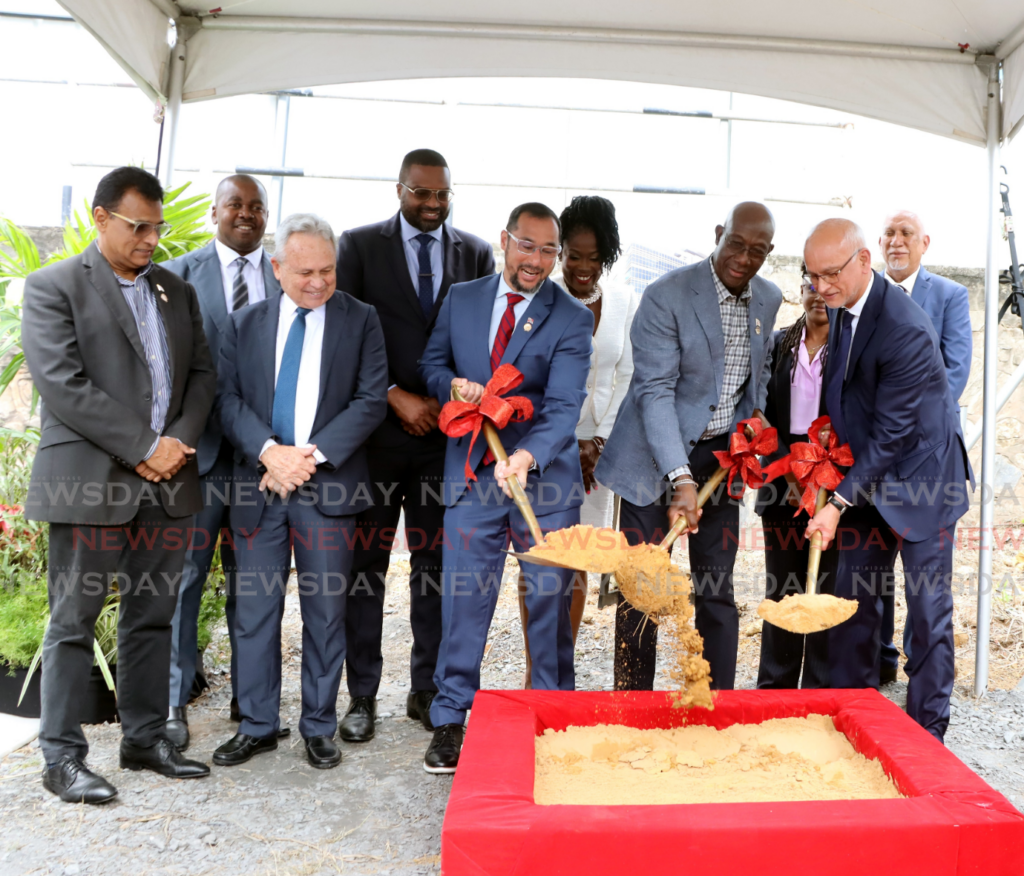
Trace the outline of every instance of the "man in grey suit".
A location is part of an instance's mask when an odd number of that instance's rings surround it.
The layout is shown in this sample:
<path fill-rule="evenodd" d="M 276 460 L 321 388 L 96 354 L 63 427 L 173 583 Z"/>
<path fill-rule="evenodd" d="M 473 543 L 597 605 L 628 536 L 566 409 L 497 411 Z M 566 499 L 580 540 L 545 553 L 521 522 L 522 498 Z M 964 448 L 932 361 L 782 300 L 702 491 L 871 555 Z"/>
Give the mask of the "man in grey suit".
<path fill-rule="evenodd" d="M 772 332 L 782 296 L 776 285 L 755 276 L 771 250 L 775 224 L 771 214 L 762 204 L 747 202 L 735 206 L 724 224 L 716 227 L 716 249 L 708 260 L 669 272 L 646 289 L 630 332 L 635 367 L 630 386 L 595 472 L 596 479 L 621 496 L 620 528 L 632 544 L 658 541 L 681 514 L 688 518 L 691 573 L 695 593 L 696 627 L 704 639 L 704 656 L 710 662 L 713 688 L 733 689 L 738 642 L 738 614 L 734 599 L 732 574 L 738 543 L 738 503 L 725 494 L 724 483 L 701 510 L 696 507 L 697 490 L 719 467 L 714 451 L 725 450 L 738 421 L 762 415 L 770 372 Z M 617 613 L 614 667 L 616 690 L 653 689 L 657 629 L 621 598 Z"/>
<path fill-rule="evenodd" d="M 267 194 L 262 184 L 250 175 L 236 174 L 223 179 L 217 188 L 211 217 L 216 228 L 216 238 L 207 246 L 166 263 L 166 267 L 194 285 L 203 317 L 203 326 L 215 365 L 218 358 L 224 325 L 230 313 L 278 294 L 281 290 L 261 242 L 267 225 Z M 234 451 L 215 413 L 211 413 L 196 450 L 204 508 L 195 517 L 185 561 L 185 570 L 173 624 L 169 714 L 166 733 L 183 752 L 189 745 L 187 706 L 196 679 L 198 623 L 202 595 L 220 533 L 230 531 L 229 511 Z M 234 549 L 231 537 L 221 541 L 221 560 L 225 576 L 227 625 L 231 646 L 232 720 L 238 720 L 236 677 L 238 672 L 235 635 Z"/>
<path fill-rule="evenodd" d="M 887 217 L 878 243 L 886 264 L 885 277 L 909 295 L 928 315 L 936 332 L 959 427 L 960 423 L 959 400 L 968 382 L 973 348 L 968 289 L 961 284 L 929 272 L 922 265 L 922 260 L 930 245 L 930 238 L 920 217 L 909 210 L 900 210 Z M 893 642 L 894 626 L 895 594 L 882 592 L 883 606 L 880 683 L 887 684 L 897 681 L 899 653 Z M 904 631 L 904 652 L 909 660 L 911 656 L 909 606 Z"/>
<path fill-rule="evenodd" d="M 45 761 L 43 786 L 68 802 L 102 803 L 115 797 L 117 789 L 83 765 L 89 748 L 79 722 L 93 661 L 94 626 L 114 575 L 120 597 L 117 694 L 123 737 L 119 754 L 122 769 L 149 769 L 174 778 L 208 776 L 207 765 L 185 759 L 165 735 L 171 626 L 185 554 L 185 539 L 190 517 L 201 508 L 195 447 L 213 403 L 216 380 L 193 287 L 150 260 L 166 225 L 162 220 L 162 190 L 157 179 L 140 168 L 122 167 L 100 180 L 92 206 L 99 237 L 84 253 L 33 273 L 26 282 L 21 339 L 29 368 L 42 400 L 42 431 L 25 508 L 28 519 L 49 521 L 48 591 L 51 615 L 42 656 L 40 747 Z"/>

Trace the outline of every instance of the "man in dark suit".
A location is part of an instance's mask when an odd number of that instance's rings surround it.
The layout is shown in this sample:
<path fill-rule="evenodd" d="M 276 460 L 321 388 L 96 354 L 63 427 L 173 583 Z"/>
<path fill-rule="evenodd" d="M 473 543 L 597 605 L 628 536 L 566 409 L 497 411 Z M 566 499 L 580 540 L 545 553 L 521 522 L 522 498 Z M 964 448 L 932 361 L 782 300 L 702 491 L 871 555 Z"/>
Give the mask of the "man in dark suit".
<path fill-rule="evenodd" d="M 871 254 L 862 230 L 849 220 L 833 219 L 818 224 L 805 244 L 806 281 L 815 287 L 832 312 L 825 384 L 826 409 L 841 443 L 849 443 L 855 461 L 827 505 L 808 523 L 807 534 L 822 532 L 824 548 L 833 541 L 842 516 L 835 595 L 860 602 L 854 617 L 829 631 L 829 678 L 833 688 L 878 688 L 879 678 L 882 592 L 891 588 L 896 552 L 902 553 L 912 628 L 913 655 L 905 667 L 910 678 L 906 713 L 941 741 L 948 724 L 954 669 L 951 581 L 954 525 L 968 507 L 966 484 L 969 470 L 939 344 L 931 320 L 905 293 L 871 270 Z"/>
<path fill-rule="evenodd" d="M 167 710 L 171 625 L 185 554 L 185 537 L 191 515 L 202 507 L 194 449 L 213 403 L 216 381 L 194 290 L 176 275 L 151 262 L 163 230 L 162 190 L 156 178 L 139 168 L 122 167 L 101 179 L 92 204 L 98 239 L 83 253 L 31 274 L 25 286 L 21 343 L 42 403 L 42 429 L 25 508 L 27 518 L 50 522 L 48 573 L 50 620 L 43 647 L 40 746 L 45 762 L 43 786 L 68 802 L 102 803 L 116 796 L 115 788 L 83 765 L 89 748 L 79 723 L 93 660 L 94 625 L 106 599 L 109 576 L 116 574 L 120 597 L 117 695 L 123 738 L 119 754 L 122 769 L 149 769 L 177 779 L 208 775 L 207 765 L 185 760 L 164 733 Z"/>
<path fill-rule="evenodd" d="M 498 434 L 510 457 L 497 463 L 481 439 L 471 446 L 471 435 L 448 439 L 444 476 L 443 635 L 434 679 L 438 690 L 429 714 L 435 730 L 423 764 L 430 773 L 453 773 L 458 763 L 465 717 L 479 687 L 481 661 L 502 578 L 508 537 L 522 550 L 531 544 L 525 520 L 513 504 L 507 478 L 513 474 L 530 495 L 540 527 L 546 531 L 577 525 L 584 494 L 575 428 L 586 396 L 594 318 L 590 310 L 548 278 L 560 250 L 559 220 L 545 204 L 528 203 L 514 209 L 501 236 L 506 263 L 501 274 L 452 287 L 422 358 L 421 373 L 428 390 L 440 403 L 448 400 L 454 386 L 467 401 L 478 403 L 495 369 L 508 362 L 522 373 L 522 383 L 508 394 L 529 398 L 533 406 L 533 418 L 508 424 Z M 573 641 L 569 616 L 573 571 L 521 563 L 527 586 L 528 632 L 534 690 L 574 690 Z M 466 467 L 478 478 L 470 489 Z"/>
<path fill-rule="evenodd" d="M 401 210 L 389 220 L 344 232 L 338 245 L 338 287 L 376 308 L 383 328 L 388 359 L 388 414 L 366 446 L 375 503 L 358 521 L 365 541 L 353 552 L 353 587 L 349 589 L 346 621 L 348 641 L 347 681 L 351 702 L 339 729 L 343 741 L 366 742 L 374 736 L 377 694 L 383 667 L 381 648 L 385 586 L 393 535 L 403 508 L 410 554 L 410 620 L 413 636 L 407 713 L 431 731 L 429 708 L 436 690 L 433 680 L 441 634 L 440 581 L 444 508 L 441 494 L 446 438 L 436 427 L 441 405 L 429 395 L 417 367 L 441 306 L 451 285 L 494 274 L 493 247 L 477 237 L 444 224 L 452 204 L 451 177 L 444 157 L 430 149 L 417 149 L 404 157 L 396 187 Z"/>
<path fill-rule="evenodd" d="M 960 428 L 959 400 L 968 380 L 972 357 L 972 330 L 970 318 L 968 290 L 964 286 L 946 278 L 929 273 L 920 263 L 931 242 L 919 215 L 903 209 L 887 217 L 878 243 L 886 264 L 886 278 L 907 293 L 929 315 L 936 332 Z M 897 679 L 899 652 L 893 644 L 895 599 L 891 594 L 884 596 L 881 669 L 881 684 L 889 683 Z M 905 654 L 910 657 L 912 648 L 910 632 L 912 625 L 909 621 L 905 625 L 903 641 Z"/>
<path fill-rule="evenodd" d="M 206 246 L 166 263 L 166 267 L 194 285 L 202 313 L 204 330 L 215 366 L 218 359 L 222 330 L 229 313 L 278 294 L 281 290 L 262 244 L 267 221 L 267 195 L 262 183 L 249 175 L 239 174 L 227 177 L 217 187 L 211 218 L 216 228 L 216 239 Z M 189 745 L 187 706 L 196 682 L 198 623 L 202 595 L 220 533 L 230 531 L 228 515 L 234 450 L 223 434 L 217 415 L 211 414 L 197 446 L 197 457 L 204 508 L 195 517 L 185 562 L 185 569 L 172 628 L 171 694 L 166 733 L 183 752 Z M 231 647 L 232 719 L 238 720 L 236 690 L 237 660 L 234 629 L 235 595 L 233 591 L 234 551 L 231 538 L 224 538 L 220 548 L 225 579 L 227 624 Z"/>
<path fill-rule="evenodd" d="M 715 228 L 716 249 L 708 260 L 670 272 L 646 288 L 631 329 L 634 366 L 632 381 L 595 472 L 596 479 L 621 497 L 620 528 L 631 543 L 659 541 L 679 516 L 685 514 L 689 522 L 688 541 L 696 607 L 695 624 L 704 641 L 704 657 L 710 662 L 713 688 L 733 689 L 738 645 L 738 617 L 732 577 L 738 544 L 739 506 L 720 486 L 701 510 L 697 508 L 697 490 L 719 467 L 714 452 L 726 450 L 737 422 L 762 414 L 771 367 L 772 331 L 782 297 L 778 287 L 756 275 L 772 248 L 776 222 L 764 205 L 750 201 L 735 206 L 724 223 Z M 656 627 L 621 597 L 616 618 L 615 683 L 618 690 L 653 689 L 656 661 Z"/>
<path fill-rule="evenodd" d="M 379 320 L 373 308 L 336 289 L 335 271 L 336 237 L 321 217 L 297 213 L 285 219 L 276 229 L 273 269 L 284 293 L 233 313 L 224 325 L 219 362 L 217 410 L 224 433 L 236 450 L 231 516 L 236 559 L 239 732 L 214 752 L 213 763 L 231 767 L 278 746 L 281 677 L 281 621 L 294 550 L 303 623 L 301 732 L 310 765 L 324 770 L 340 764 L 341 754 L 333 740 L 337 727 L 336 704 L 345 655 L 345 601 L 357 515 L 371 504 L 364 442 L 383 419 L 386 407 L 386 354 Z"/>

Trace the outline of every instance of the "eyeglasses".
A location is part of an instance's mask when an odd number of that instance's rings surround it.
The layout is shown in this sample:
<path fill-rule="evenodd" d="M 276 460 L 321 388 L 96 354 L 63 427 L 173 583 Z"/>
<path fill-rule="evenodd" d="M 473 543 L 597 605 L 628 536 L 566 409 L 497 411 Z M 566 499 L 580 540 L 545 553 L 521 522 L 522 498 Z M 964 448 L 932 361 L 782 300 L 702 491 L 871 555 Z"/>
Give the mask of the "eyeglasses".
<path fill-rule="evenodd" d="M 521 240 L 517 238 L 510 232 L 506 231 L 509 237 L 516 242 L 517 248 L 519 252 L 525 255 L 531 255 L 538 251 L 544 260 L 552 260 L 556 258 L 562 250 L 562 246 L 539 246 L 531 241 Z"/>
<path fill-rule="evenodd" d="M 724 244 L 724 248 L 734 255 L 747 254 L 752 258 L 759 261 L 764 261 L 770 253 L 770 249 L 763 247 L 747 247 L 740 241 L 733 238 L 727 238 Z"/>
<path fill-rule="evenodd" d="M 109 214 L 122 220 L 132 226 L 133 232 L 136 237 L 141 238 L 147 237 L 155 230 L 159 239 L 171 230 L 172 226 L 167 222 L 152 223 L 134 220 L 113 211 L 108 211 Z"/>
<path fill-rule="evenodd" d="M 403 183 L 399 183 L 402 187 L 406 189 L 417 199 L 423 201 L 428 201 L 432 196 L 436 197 L 439 203 L 446 204 L 451 201 L 454 196 L 454 192 L 449 189 L 432 190 L 427 188 L 413 188 Z"/>
<path fill-rule="evenodd" d="M 830 285 L 834 285 L 842 272 L 861 251 L 859 248 L 849 257 L 839 269 L 832 271 L 819 274 L 805 271 L 803 278 L 804 283 L 811 286 L 817 292 L 817 286 L 820 281 L 824 281 Z"/>

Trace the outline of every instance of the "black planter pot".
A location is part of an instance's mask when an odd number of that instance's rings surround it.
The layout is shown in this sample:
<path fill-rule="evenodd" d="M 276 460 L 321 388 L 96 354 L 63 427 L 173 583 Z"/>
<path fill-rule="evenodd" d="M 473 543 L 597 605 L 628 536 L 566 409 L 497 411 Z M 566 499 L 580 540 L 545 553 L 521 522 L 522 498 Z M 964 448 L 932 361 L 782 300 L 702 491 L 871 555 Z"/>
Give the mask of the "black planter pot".
<path fill-rule="evenodd" d="M 23 717 L 36 718 L 40 717 L 40 686 L 41 670 L 37 668 L 19 707 L 18 701 L 28 669 L 16 669 L 13 676 L 0 668 L 0 712 Z M 114 693 L 108 689 L 99 667 L 93 666 L 87 690 L 87 695 L 81 720 L 82 724 L 96 724 L 117 721 L 116 699 Z M 116 684 L 116 664 L 110 667 Z"/>

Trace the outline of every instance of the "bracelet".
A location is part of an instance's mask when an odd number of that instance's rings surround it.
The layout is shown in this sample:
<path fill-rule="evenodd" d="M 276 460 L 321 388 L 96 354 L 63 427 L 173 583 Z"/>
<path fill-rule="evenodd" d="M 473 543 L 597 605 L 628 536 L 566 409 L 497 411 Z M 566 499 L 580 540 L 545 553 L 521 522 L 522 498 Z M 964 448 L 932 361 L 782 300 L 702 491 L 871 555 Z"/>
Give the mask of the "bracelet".
<path fill-rule="evenodd" d="M 673 487 L 688 485 L 696 487 L 698 483 L 690 477 L 685 476 L 681 476 L 673 481 Z"/>
<path fill-rule="evenodd" d="M 599 451 L 603 451 L 606 442 L 605 438 L 595 436 L 595 437 L 591 439 L 597 447 Z"/>

